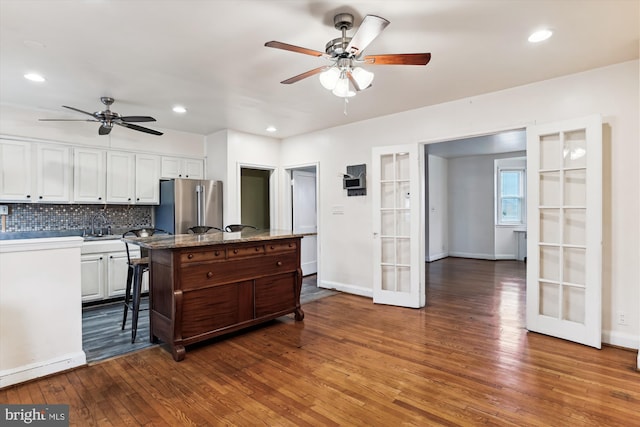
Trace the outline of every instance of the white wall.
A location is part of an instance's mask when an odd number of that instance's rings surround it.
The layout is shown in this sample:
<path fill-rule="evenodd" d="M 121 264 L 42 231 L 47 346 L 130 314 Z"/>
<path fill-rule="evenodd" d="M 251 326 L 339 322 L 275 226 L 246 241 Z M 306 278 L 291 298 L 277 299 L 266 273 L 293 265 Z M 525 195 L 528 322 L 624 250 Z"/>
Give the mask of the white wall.
<path fill-rule="evenodd" d="M 383 117 L 286 139 L 282 145 L 282 164 L 302 164 L 320 161 L 320 221 L 323 225 L 321 236 L 321 285 L 338 285 L 343 289 L 353 289 L 365 293 L 372 288 L 373 272 L 372 247 L 371 196 L 347 198 L 342 189 L 339 177 L 347 164 L 370 163 L 371 147 L 411 143 L 430 143 L 525 127 L 529 124 L 550 122 L 599 113 L 611 129 L 610 155 L 606 159 L 609 163 L 605 199 L 611 206 L 609 217 L 605 216 L 603 286 L 603 341 L 610 343 L 637 348 L 640 334 L 639 302 L 640 271 L 637 266 L 640 255 L 640 200 L 637 189 L 640 185 L 639 150 L 638 101 L 639 97 L 638 64 L 637 60 L 559 78 Z M 623 309 L 629 318 L 628 325 L 618 325 L 614 315 Z M 343 214 L 335 215 L 333 209 L 343 205 Z M 357 96 L 350 102 L 358 102 Z"/>
<path fill-rule="evenodd" d="M 270 189 L 272 206 L 271 211 L 272 223 L 276 224 L 275 228 L 279 228 L 279 192 L 280 140 L 273 138 L 254 135 L 232 130 L 227 130 L 208 135 L 205 139 L 205 149 L 207 160 L 207 178 L 223 180 L 223 216 L 224 224 L 241 223 L 240 198 L 240 168 L 245 166 L 263 169 L 272 169 L 276 171 L 272 174 L 272 184 Z"/>
<path fill-rule="evenodd" d="M 428 200 L 427 219 L 428 239 L 428 261 L 433 261 L 447 257 L 449 255 L 448 192 L 448 163 L 447 159 L 433 155 L 428 155 L 427 159 L 428 171 Z"/>

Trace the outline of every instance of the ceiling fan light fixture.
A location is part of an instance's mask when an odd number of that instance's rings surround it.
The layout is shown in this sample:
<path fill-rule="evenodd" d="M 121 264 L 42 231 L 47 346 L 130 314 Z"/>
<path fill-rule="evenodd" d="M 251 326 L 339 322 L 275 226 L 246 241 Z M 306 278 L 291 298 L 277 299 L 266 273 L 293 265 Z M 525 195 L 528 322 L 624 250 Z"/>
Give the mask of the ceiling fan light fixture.
<path fill-rule="evenodd" d="M 340 77 L 341 71 L 336 67 L 332 67 L 319 74 L 319 79 L 323 87 L 328 90 L 334 90 L 337 84 Z"/>
<path fill-rule="evenodd" d="M 353 78 L 356 82 L 360 90 L 364 90 L 370 86 L 374 78 L 374 73 L 368 71 L 363 68 L 359 67 L 355 67 L 351 73 Z"/>
<path fill-rule="evenodd" d="M 332 92 L 335 95 L 339 97 L 346 98 L 355 96 L 355 92 L 350 89 L 348 77 L 344 76 L 344 77 L 340 78 Z"/>

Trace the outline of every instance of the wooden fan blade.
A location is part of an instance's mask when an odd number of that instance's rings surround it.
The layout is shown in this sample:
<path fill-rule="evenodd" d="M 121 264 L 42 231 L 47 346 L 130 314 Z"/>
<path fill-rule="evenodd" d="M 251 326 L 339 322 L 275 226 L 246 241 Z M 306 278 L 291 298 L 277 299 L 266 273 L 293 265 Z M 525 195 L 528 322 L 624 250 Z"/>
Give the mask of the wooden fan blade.
<path fill-rule="evenodd" d="M 330 68 L 326 66 L 322 66 L 305 72 L 296 76 L 290 78 L 281 82 L 283 84 L 291 84 L 301 80 L 308 77 L 318 74 L 328 68 Z"/>
<path fill-rule="evenodd" d="M 346 51 L 352 53 L 353 55 L 357 55 L 365 49 L 389 24 L 390 22 L 387 20 L 378 16 L 372 15 L 366 15 L 358 29 L 347 46 Z"/>
<path fill-rule="evenodd" d="M 266 43 L 265 42 L 265 46 L 295 52 L 309 55 L 318 57 L 323 56 L 328 56 L 326 53 L 311 49 L 301 47 L 289 44 L 276 41 L 271 41 Z"/>
<path fill-rule="evenodd" d="M 360 91 L 367 88 L 359 88 L 360 87 L 357 82 L 353 76 L 351 72 L 348 71 L 346 74 L 349 80 L 353 86 L 356 90 L 356 91 Z M 369 87 L 372 85 L 367 86 Z"/>
<path fill-rule="evenodd" d="M 365 63 L 375 65 L 427 65 L 431 58 L 431 53 L 414 53 L 412 54 L 393 54 L 371 55 L 364 56 Z"/>
<path fill-rule="evenodd" d="M 148 116 L 120 116 L 122 117 L 117 118 L 123 122 L 131 123 L 132 122 L 152 122 L 156 121 L 156 119 L 152 117 Z"/>
<path fill-rule="evenodd" d="M 114 122 L 114 124 L 125 127 L 130 129 L 147 133 L 155 135 L 163 135 L 163 133 L 158 131 L 137 125 L 124 122 L 122 123 L 118 122 Z"/>
<path fill-rule="evenodd" d="M 93 113 L 88 112 L 72 107 L 63 105 L 62 107 L 78 112 L 91 116 L 95 118 L 95 114 Z"/>

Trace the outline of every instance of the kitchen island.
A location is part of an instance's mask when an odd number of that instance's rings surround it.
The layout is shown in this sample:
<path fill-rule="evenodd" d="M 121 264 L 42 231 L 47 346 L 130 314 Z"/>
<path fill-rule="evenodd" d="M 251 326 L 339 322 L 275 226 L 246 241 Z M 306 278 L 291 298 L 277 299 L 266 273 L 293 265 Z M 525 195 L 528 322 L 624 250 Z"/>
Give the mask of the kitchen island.
<path fill-rule="evenodd" d="M 162 341 L 169 345 L 174 360 L 179 361 L 184 359 L 186 353 L 185 346 L 265 322 L 293 312 L 296 320 L 300 321 L 305 317 L 300 305 L 300 294 L 302 282 L 302 271 L 300 265 L 300 236 L 287 231 L 269 230 L 244 230 L 240 232 L 218 232 L 203 234 L 165 235 L 123 239 L 128 243 L 138 245 L 149 250 L 150 264 L 150 287 L 149 296 L 150 324 L 150 338 L 152 342 Z"/>

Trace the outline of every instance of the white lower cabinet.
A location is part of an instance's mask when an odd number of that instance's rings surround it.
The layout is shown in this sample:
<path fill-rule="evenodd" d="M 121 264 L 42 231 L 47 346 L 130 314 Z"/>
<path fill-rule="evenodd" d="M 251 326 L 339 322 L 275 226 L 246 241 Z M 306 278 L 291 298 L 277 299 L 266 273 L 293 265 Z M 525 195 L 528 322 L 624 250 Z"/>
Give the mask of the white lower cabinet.
<path fill-rule="evenodd" d="M 124 243 L 118 240 L 110 241 L 92 241 L 83 243 L 81 255 L 81 278 L 82 298 L 83 302 L 97 301 L 116 297 L 123 296 L 126 288 L 127 270 L 127 257 Z M 140 251 L 138 247 L 130 247 L 132 259 L 140 256 Z M 144 274 L 143 279 L 143 292 L 148 291 L 148 274 Z"/>

